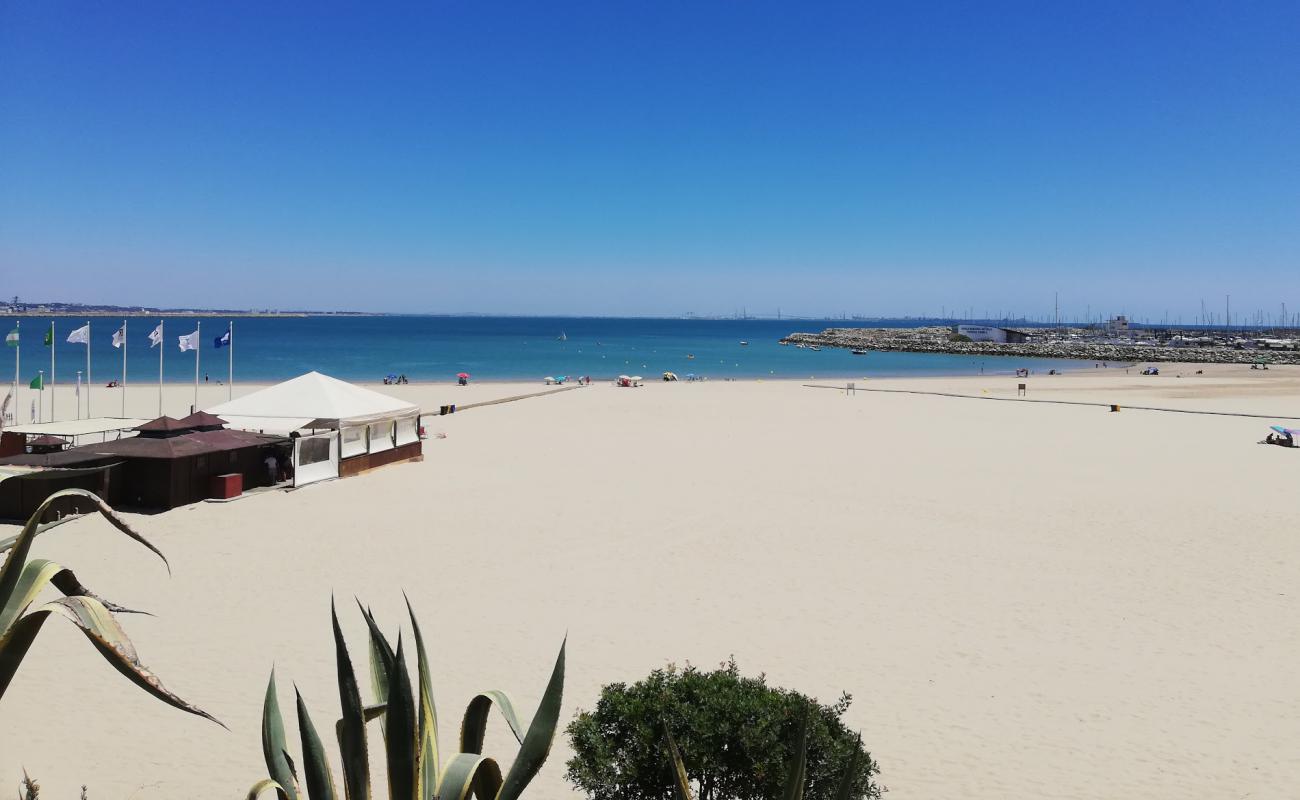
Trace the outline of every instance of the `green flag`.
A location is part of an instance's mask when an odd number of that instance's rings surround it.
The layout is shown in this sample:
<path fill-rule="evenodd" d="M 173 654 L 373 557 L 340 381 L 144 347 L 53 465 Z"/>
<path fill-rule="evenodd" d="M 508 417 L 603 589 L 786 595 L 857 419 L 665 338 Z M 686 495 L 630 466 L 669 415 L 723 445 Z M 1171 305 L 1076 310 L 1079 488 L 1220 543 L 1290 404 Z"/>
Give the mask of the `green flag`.
<path fill-rule="evenodd" d="M 51 325 L 50 329 L 45 332 L 44 337 L 44 346 L 53 346 L 53 326 Z"/>
<path fill-rule="evenodd" d="M 16 328 L 7 334 L 5 340 L 7 345 L 15 348 L 19 346 L 19 329 Z"/>
<path fill-rule="evenodd" d="M 43 376 L 38 373 L 37 377 L 33 378 L 29 385 L 30 388 L 39 390 L 43 389 Z"/>

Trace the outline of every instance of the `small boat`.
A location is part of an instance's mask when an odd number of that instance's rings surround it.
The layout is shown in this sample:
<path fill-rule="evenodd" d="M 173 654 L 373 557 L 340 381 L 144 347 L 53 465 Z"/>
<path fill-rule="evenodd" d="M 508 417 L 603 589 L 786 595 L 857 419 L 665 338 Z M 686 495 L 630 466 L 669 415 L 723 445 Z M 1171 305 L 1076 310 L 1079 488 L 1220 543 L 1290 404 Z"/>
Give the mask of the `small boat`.
<path fill-rule="evenodd" d="M 749 342 L 744 340 L 743 340 L 739 342 L 741 346 L 748 346 Z"/>
<path fill-rule="evenodd" d="M 788 346 L 790 343 L 787 341 L 779 341 L 778 343 L 782 346 Z"/>
<path fill-rule="evenodd" d="M 861 349 L 853 349 L 850 354 L 857 355 L 867 355 L 869 351 Z"/>
<path fill-rule="evenodd" d="M 567 335 L 563 332 L 557 337 L 558 342 L 559 341 L 567 341 Z"/>
<path fill-rule="evenodd" d="M 808 349 L 819 352 L 821 351 L 821 347 L 817 345 L 811 345 Z"/>
<path fill-rule="evenodd" d="M 693 359 L 696 357 L 692 354 L 688 354 L 687 357 L 689 359 Z"/>

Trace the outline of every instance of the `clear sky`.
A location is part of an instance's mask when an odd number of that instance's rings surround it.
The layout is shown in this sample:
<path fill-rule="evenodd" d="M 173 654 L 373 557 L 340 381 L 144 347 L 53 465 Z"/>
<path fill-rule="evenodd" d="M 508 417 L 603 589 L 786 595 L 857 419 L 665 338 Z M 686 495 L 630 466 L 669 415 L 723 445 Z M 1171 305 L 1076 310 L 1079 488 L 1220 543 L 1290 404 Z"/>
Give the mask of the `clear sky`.
<path fill-rule="evenodd" d="M 686 312 L 922 314 L 952 308 L 1047 314 L 1057 290 L 1066 314 L 1192 315 L 1232 293 L 1234 310 L 1300 310 L 1300 2 L 705 2 L 497 2 L 333 3 L 0 1 L 0 294 L 86 302 L 403 311 L 673 315 Z"/>

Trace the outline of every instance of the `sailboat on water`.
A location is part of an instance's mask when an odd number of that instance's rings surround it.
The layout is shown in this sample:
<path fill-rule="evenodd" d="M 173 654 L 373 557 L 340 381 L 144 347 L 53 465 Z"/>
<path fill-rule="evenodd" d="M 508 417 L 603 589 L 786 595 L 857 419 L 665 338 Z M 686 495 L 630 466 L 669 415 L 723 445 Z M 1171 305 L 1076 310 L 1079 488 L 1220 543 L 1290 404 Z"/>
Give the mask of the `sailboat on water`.
<path fill-rule="evenodd" d="M 567 335 L 562 331 L 560 335 L 557 338 L 558 341 L 567 341 Z"/>

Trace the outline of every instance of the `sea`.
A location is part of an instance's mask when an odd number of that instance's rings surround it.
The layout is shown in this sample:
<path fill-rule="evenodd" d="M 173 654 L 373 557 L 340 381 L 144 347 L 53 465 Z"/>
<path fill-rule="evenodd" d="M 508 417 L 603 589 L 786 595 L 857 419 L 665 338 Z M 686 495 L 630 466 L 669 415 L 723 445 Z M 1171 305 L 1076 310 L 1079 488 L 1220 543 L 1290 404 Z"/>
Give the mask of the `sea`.
<path fill-rule="evenodd" d="M 193 383 L 197 352 L 179 350 L 178 337 L 199 330 L 198 370 L 199 381 L 226 382 L 232 351 L 215 343 L 233 321 L 233 368 L 235 381 L 262 382 L 281 380 L 314 370 L 351 381 L 379 381 L 392 374 L 413 381 L 450 381 L 463 371 L 473 380 L 526 381 L 565 376 L 611 379 L 621 374 L 657 379 L 665 372 L 711 380 L 768 378 L 803 379 L 995 374 L 1010 374 L 1023 366 L 1034 370 L 1092 368 L 1092 362 L 1030 358 L 884 352 L 855 355 L 846 350 L 826 348 L 818 352 L 777 343 L 791 332 L 818 332 L 830 326 L 909 327 L 934 323 L 924 320 L 858 323 L 835 320 L 600 318 L 453 316 L 356 316 L 324 315 L 217 318 L 166 317 L 161 355 L 165 381 Z M 158 318 L 128 317 L 126 345 L 127 383 L 158 382 L 160 348 L 150 346 L 148 334 L 161 322 Z M 42 341 L 52 319 L 28 316 L 3 320 L 6 334 L 20 320 L 20 380 L 27 384 L 43 369 L 48 382 L 51 349 Z M 90 321 L 90 376 L 98 386 L 122 377 L 122 352 L 111 342 L 121 318 L 93 317 Z M 87 345 L 67 342 L 68 335 L 88 320 L 59 316 L 53 320 L 56 382 L 63 385 L 86 379 Z M 0 373 L 8 384 L 13 366 L 0 362 Z"/>

